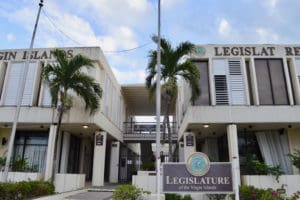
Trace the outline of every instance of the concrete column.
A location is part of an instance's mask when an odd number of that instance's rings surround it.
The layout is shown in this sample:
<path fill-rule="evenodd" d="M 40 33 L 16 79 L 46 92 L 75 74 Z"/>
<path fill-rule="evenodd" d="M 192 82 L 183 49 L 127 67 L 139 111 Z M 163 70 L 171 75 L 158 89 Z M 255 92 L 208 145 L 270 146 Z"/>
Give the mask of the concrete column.
<path fill-rule="evenodd" d="M 227 133 L 228 143 L 229 159 L 232 164 L 236 163 L 236 167 L 234 171 L 233 169 L 233 176 L 237 176 L 238 183 L 240 186 L 240 165 L 239 160 L 238 143 L 237 127 L 235 124 L 231 124 L 227 126 Z M 234 168 L 234 165 L 233 166 Z"/>
<path fill-rule="evenodd" d="M 106 146 L 107 140 L 107 133 L 105 132 L 97 132 L 95 133 L 94 144 L 94 151 L 93 170 L 92 185 L 95 186 L 102 186 L 104 185 L 104 181 L 105 163 Z"/>
<path fill-rule="evenodd" d="M 53 174 L 53 167 L 54 153 L 55 145 L 56 133 L 57 125 L 51 125 L 49 130 L 48 143 L 47 150 L 46 163 L 44 179 L 46 181 L 50 180 Z"/>
<path fill-rule="evenodd" d="M 62 140 L 62 147 L 60 168 L 60 172 L 58 173 L 67 173 L 68 161 L 69 157 L 70 143 L 70 133 L 66 132 L 64 132 Z"/>
<path fill-rule="evenodd" d="M 250 100 L 249 89 L 248 80 L 246 66 L 245 62 L 245 58 L 243 56 L 241 59 L 241 69 L 243 76 L 244 83 L 245 87 L 245 96 L 246 100 L 245 103 L 246 105 L 250 105 Z"/>
<path fill-rule="evenodd" d="M 290 58 L 290 68 L 291 74 L 290 72 L 291 77 L 289 78 L 291 78 L 294 94 L 295 99 L 295 103 L 296 105 L 300 105 L 300 89 L 298 77 L 298 73 L 299 73 L 296 66 L 296 62 L 294 58 Z"/>
<path fill-rule="evenodd" d="M 120 142 L 118 141 L 111 143 L 111 152 L 110 163 L 110 167 L 109 182 L 112 183 L 118 183 L 119 162 L 120 150 Z"/>
<path fill-rule="evenodd" d="M 212 63 L 213 61 L 211 57 L 209 59 L 208 65 L 209 63 L 208 70 L 209 82 L 210 88 L 209 86 L 210 92 L 210 100 L 211 105 L 216 105 L 215 89 L 214 77 L 213 72 L 213 67 Z"/>
<path fill-rule="evenodd" d="M 186 162 L 189 156 L 195 152 L 196 152 L 196 143 L 195 134 L 191 132 L 188 132 L 184 133 L 184 161 Z"/>
<path fill-rule="evenodd" d="M 255 65 L 254 58 L 251 58 L 249 64 L 250 77 L 252 89 L 253 101 L 254 105 L 259 105 L 259 96 L 257 82 L 256 76 Z"/>
<path fill-rule="evenodd" d="M 286 82 L 288 96 L 290 104 L 290 105 L 294 105 L 294 101 L 292 91 L 291 81 L 289 72 L 287 63 L 287 59 L 285 58 L 283 58 L 283 62 L 284 74 Z"/>

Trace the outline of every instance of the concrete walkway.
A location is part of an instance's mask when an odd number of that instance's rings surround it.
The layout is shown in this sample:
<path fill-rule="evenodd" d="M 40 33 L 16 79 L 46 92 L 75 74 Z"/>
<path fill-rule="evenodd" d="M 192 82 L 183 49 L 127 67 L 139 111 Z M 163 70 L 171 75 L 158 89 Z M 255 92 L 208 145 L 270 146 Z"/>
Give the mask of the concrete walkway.
<path fill-rule="evenodd" d="M 111 192 L 86 192 L 82 193 L 70 196 L 64 199 L 69 200 L 111 200 L 112 198 L 113 193 Z"/>
<path fill-rule="evenodd" d="M 65 200 L 112 200 L 113 191 L 118 184 L 105 184 L 104 186 L 98 187 L 90 187 L 86 189 L 88 190 L 81 193 L 79 193 L 72 195 L 71 195 L 65 198 Z"/>

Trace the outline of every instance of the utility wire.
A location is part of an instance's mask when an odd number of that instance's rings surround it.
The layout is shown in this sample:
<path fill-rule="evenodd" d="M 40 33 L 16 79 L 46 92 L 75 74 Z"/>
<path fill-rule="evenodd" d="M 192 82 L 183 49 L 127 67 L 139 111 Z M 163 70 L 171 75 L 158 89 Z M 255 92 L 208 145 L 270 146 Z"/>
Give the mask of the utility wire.
<path fill-rule="evenodd" d="M 126 52 L 134 50 L 145 47 L 146 46 L 147 46 L 153 42 L 149 42 L 144 44 L 143 44 L 139 46 L 129 49 L 120 50 L 112 51 L 102 51 L 105 53 L 119 53 Z"/>
<path fill-rule="evenodd" d="M 84 45 L 76 41 L 69 36 L 57 26 L 56 25 L 51 18 L 47 15 L 45 11 L 42 10 L 42 12 L 46 17 L 51 24 L 52 24 L 55 29 L 56 29 L 62 34 L 70 40 L 76 44 L 83 46 L 84 46 Z"/>
<path fill-rule="evenodd" d="M 78 42 L 68 35 L 57 26 L 52 19 L 48 16 L 44 10 L 42 10 L 42 12 L 46 17 L 47 19 L 53 26 L 58 31 L 63 35 L 76 44 L 82 46 L 86 46 L 83 44 Z M 133 48 L 120 50 L 112 51 L 101 50 L 105 53 L 122 53 L 131 51 L 142 48 L 151 44 L 153 42 L 147 42 L 149 43 L 145 43 L 141 45 L 137 46 Z"/>

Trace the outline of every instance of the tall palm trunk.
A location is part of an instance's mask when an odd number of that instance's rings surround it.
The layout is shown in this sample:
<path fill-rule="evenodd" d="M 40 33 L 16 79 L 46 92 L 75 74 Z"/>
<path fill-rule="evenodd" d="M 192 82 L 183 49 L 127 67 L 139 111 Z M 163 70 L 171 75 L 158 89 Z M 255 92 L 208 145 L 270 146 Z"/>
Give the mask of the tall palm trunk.
<path fill-rule="evenodd" d="M 165 97 L 166 104 L 165 121 L 166 121 L 168 136 L 169 152 L 169 162 L 172 162 L 173 161 L 172 150 L 172 138 L 171 138 L 172 136 L 170 124 L 169 116 L 171 101 L 170 103 L 171 99 L 170 94 L 169 95 L 167 91 L 166 94 L 166 99 Z"/>
<path fill-rule="evenodd" d="M 55 135 L 55 139 L 54 148 L 53 159 L 52 174 L 51 181 L 54 182 L 55 175 L 56 169 L 57 163 L 58 165 L 57 150 L 58 136 L 59 134 L 62 121 L 62 119 L 64 112 L 65 107 L 64 102 L 65 101 L 61 101 L 61 105 L 58 109 L 59 113 L 58 117 L 58 121 L 56 130 Z"/>

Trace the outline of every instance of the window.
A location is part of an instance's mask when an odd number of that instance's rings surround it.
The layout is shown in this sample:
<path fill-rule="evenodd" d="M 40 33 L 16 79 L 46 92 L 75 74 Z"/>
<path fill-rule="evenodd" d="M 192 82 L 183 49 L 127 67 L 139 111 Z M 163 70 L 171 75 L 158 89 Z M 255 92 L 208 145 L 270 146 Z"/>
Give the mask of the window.
<path fill-rule="evenodd" d="M 41 98 L 40 102 L 41 106 L 47 107 L 51 107 L 52 105 L 52 97 L 50 92 L 50 88 L 48 84 L 43 80 L 42 81 L 41 91 L 41 95 L 40 99 Z M 54 62 L 49 62 L 46 64 L 49 64 L 54 65 L 58 63 Z"/>
<path fill-rule="evenodd" d="M 289 104 L 286 86 L 286 83 L 284 75 L 283 64 L 281 59 L 255 59 L 255 66 L 257 81 L 259 100 L 260 105 L 287 105 Z"/>
<path fill-rule="evenodd" d="M 1 99 L 3 88 L 5 76 L 7 67 L 7 63 L 0 63 L 0 99 Z"/>
<path fill-rule="evenodd" d="M 238 145 L 240 164 L 241 170 L 241 174 L 248 174 L 246 163 L 248 161 L 246 160 L 251 158 L 258 161 L 263 162 L 263 161 L 260 150 L 255 134 L 252 132 L 241 132 L 239 133 L 238 134 Z"/>
<path fill-rule="evenodd" d="M 6 91 L 4 97 L 4 105 L 7 105 L 12 106 L 17 105 L 17 99 L 20 83 L 21 82 L 24 71 L 25 63 L 23 62 L 15 62 L 17 63 L 12 63 L 10 67 L 9 68 L 8 73 L 6 77 L 8 79 L 6 85 Z M 23 95 L 22 104 L 20 105 L 30 106 L 32 105 L 34 93 L 34 84 L 36 76 L 37 68 L 37 64 L 34 62 L 30 63 L 29 62 L 29 66 L 26 79 L 24 91 Z"/>
<path fill-rule="evenodd" d="M 213 62 L 213 73 L 214 77 L 215 89 L 216 105 L 242 105 L 246 104 L 245 89 L 245 85 L 242 71 L 241 66 L 241 61 L 234 59 L 214 59 Z"/>
<path fill-rule="evenodd" d="M 201 94 L 198 98 L 194 103 L 194 105 L 210 105 L 209 81 L 208 77 L 208 62 L 206 61 L 197 61 L 193 62 L 195 63 L 200 73 L 200 80 L 199 82 Z"/>
<path fill-rule="evenodd" d="M 46 132 L 16 132 L 16 137 L 14 149 L 14 154 L 13 158 L 14 160 L 19 159 L 26 160 L 28 164 L 28 168 L 27 171 L 40 172 L 44 172 L 45 168 L 46 159 L 47 151 L 48 137 L 48 133 Z"/>

